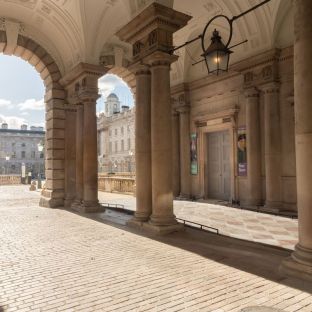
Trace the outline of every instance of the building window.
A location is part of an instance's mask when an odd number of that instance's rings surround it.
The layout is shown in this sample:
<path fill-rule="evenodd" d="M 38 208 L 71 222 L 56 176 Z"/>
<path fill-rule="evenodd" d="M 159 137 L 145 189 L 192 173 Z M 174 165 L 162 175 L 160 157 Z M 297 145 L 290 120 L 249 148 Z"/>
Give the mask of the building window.
<path fill-rule="evenodd" d="M 124 135 L 124 127 L 121 127 L 121 135 Z"/>
<path fill-rule="evenodd" d="M 116 144 L 118 144 L 116 140 L 115 143 L 115 152 L 118 152 L 118 145 Z"/>
<path fill-rule="evenodd" d="M 109 130 L 109 136 L 113 135 L 112 134 L 112 130 Z"/>
<path fill-rule="evenodd" d="M 14 159 L 16 158 L 16 152 L 12 152 L 12 154 L 11 158 Z"/>
<path fill-rule="evenodd" d="M 112 153 L 112 142 L 109 142 L 109 152 Z"/>
<path fill-rule="evenodd" d="M 124 140 L 121 140 L 121 151 L 124 151 Z"/>
<path fill-rule="evenodd" d="M 132 149 L 131 148 L 131 140 L 132 139 L 128 138 L 128 150 Z"/>
<path fill-rule="evenodd" d="M 34 159 L 35 159 L 35 151 L 31 151 L 31 158 Z"/>
<path fill-rule="evenodd" d="M 26 152 L 24 151 L 21 152 L 21 157 L 22 159 L 26 158 Z"/>
<path fill-rule="evenodd" d="M 117 127 L 115 130 L 115 135 L 117 135 L 118 131 Z"/>
<path fill-rule="evenodd" d="M 22 143 L 21 146 L 24 147 L 26 146 L 25 143 Z"/>
<path fill-rule="evenodd" d="M 43 159 L 44 158 L 44 154 L 42 153 L 40 153 L 40 159 Z"/>

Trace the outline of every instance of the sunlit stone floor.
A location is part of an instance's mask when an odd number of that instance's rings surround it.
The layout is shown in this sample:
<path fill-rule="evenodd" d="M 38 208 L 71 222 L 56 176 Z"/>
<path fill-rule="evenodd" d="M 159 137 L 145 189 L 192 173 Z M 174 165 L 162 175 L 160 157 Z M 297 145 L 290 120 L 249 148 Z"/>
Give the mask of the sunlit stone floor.
<path fill-rule="evenodd" d="M 278 273 L 278 266 L 285 257 L 289 256 L 290 252 L 286 250 L 188 229 L 184 232 L 172 234 L 165 237 L 158 237 L 111 222 L 115 217 L 106 218 L 104 214 L 82 215 L 64 210 L 42 208 L 38 207 L 39 194 L 35 192 L 31 193 L 23 186 L 0 187 L 0 305 L 4 311 L 162 311 L 170 312 L 177 311 L 240 311 L 249 307 L 268 307 L 288 311 L 312 312 L 312 285 L 293 279 L 286 279 Z"/>

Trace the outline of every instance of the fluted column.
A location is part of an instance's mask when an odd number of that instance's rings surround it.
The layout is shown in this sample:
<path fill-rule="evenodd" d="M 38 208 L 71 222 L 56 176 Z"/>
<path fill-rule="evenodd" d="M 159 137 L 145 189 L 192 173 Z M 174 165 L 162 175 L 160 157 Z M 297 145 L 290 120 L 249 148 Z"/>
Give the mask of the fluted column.
<path fill-rule="evenodd" d="M 281 140 L 280 133 L 280 124 L 279 101 L 279 85 L 273 82 L 262 87 L 264 94 L 264 121 L 265 143 L 265 175 L 266 197 L 265 208 L 271 209 L 279 211 L 281 208 L 281 164 L 280 141 Z"/>
<path fill-rule="evenodd" d="M 151 137 L 152 159 L 152 202 L 153 206 L 150 221 L 152 225 L 161 226 L 172 225 L 177 223 L 173 212 L 172 170 L 172 139 L 170 89 L 170 65 L 177 57 L 158 51 L 149 56 L 147 60 L 151 67 L 152 78 L 151 83 Z"/>
<path fill-rule="evenodd" d="M 308 0 L 294 0 L 295 41 L 294 48 L 294 78 L 295 126 L 296 148 L 296 164 L 297 186 L 298 223 L 299 231 L 299 241 L 291 258 L 284 261 L 282 268 L 286 274 L 312 281 L 312 193 L 311 189 L 312 173 L 312 168 L 311 164 L 312 156 L 312 108 L 311 104 L 312 94 L 312 61 L 311 57 L 312 53 L 312 43 L 311 39 L 312 35 L 312 1 Z"/>
<path fill-rule="evenodd" d="M 179 116 L 180 120 L 179 124 L 180 128 L 179 130 L 180 136 L 180 177 L 181 175 L 180 182 L 180 197 L 186 199 L 190 198 L 190 114 L 190 109 L 187 105 L 179 108 Z"/>
<path fill-rule="evenodd" d="M 180 194 L 180 144 L 179 123 L 179 114 L 176 110 L 172 110 L 172 155 L 173 181 L 173 196 L 177 198 Z"/>
<path fill-rule="evenodd" d="M 243 205 L 248 206 L 257 206 L 261 204 L 262 197 L 261 174 L 261 151 L 260 128 L 259 99 L 259 91 L 254 88 L 250 88 L 245 91 L 246 105 L 246 125 L 247 147 L 247 191 L 246 202 L 243 203 Z"/>
<path fill-rule="evenodd" d="M 135 71 L 136 79 L 136 99 L 135 122 L 135 150 L 136 172 L 136 204 L 135 219 L 139 221 L 147 221 L 152 213 L 152 180 L 151 173 L 152 175 L 151 160 L 151 75 L 148 67 L 137 66 Z"/>

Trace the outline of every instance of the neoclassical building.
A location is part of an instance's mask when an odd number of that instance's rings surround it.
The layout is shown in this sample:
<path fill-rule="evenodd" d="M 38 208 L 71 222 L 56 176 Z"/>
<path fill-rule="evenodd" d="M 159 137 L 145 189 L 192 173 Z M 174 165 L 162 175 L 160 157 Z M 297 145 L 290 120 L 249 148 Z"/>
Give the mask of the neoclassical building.
<path fill-rule="evenodd" d="M 22 175 L 22 165 L 25 164 L 25 174 L 31 173 L 33 177 L 37 177 L 38 173 L 44 174 L 44 152 L 38 150 L 38 144 L 44 144 L 45 138 L 45 132 L 43 127 L 30 126 L 29 130 L 27 125 L 22 125 L 20 129 L 12 129 L 8 128 L 8 124 L 2 123 L 0 130 L 0 174 L 5 174 Z"/>
<path fill-rule="evenodd" d="M 0 5 L 0 52 L 20 57 L 32 64 L 40 74 L 46 87 L 46 188 L 42 194 L 40 205 L 51 208 L 63 206 L 85 212 L 98 211 L 97 172 L 97 131 L 96 102 L 98 95 L 97 80 L 106 73 L 113 73 L 126 80 L 136 97 L 135 124 L 136 189 L 137 205 L 133 225 L 164 233 L 180 229 L 173 213 L 173 196 L 207 198 L 238 201 L 245 206 L 262 206 L 270 210 L 298 211 L 299 241 L 291 258 L 284 261 L 281 268 L 287 274 L 311 280 L 312 260 L 312 240 L 311 185 L 312 125 L 311 121 L 312 75 L 312 2 L 308 0 L 273 0 L 238 19 L 242 13 L 261 1 L 243 1 L 124 0 L 64 1 L 24 0 L 1 0 Z M 207 56 L 210 50 L 203 51 L 199 41 L 192 41 L 196 37 L 212 43 L 218 36 L 215 27 L 225 42 L 231 39 L 231 52 L 228 71 L 219 75 L 208 74 L 202 55 Z M 199 37 L 209 20 L 218 15 L 226 16 L 212 21 L 206 37 Z M 222 60 L 219 54 L 212 61 L 220 66 Z M 172 49 L 188 41 L 193 42 L 175 51 Z M 228 22 L 232 20 L 233 32 L 229 33 Z"/>
<path fill-rule="evenodd" d="M 101 113 L 97 119 L 98 139 L 98 161 L 99 167 L 98 169 L 100 173 L 122 173 L 126 172 L 135 174 L 135 131 L 134 126 L 135 110 L 134 106 L 131 110 L 128 106 L 122 106 L 116 94 L 112 93 L 107 98 L 105 105 L 105 113 Z"/>

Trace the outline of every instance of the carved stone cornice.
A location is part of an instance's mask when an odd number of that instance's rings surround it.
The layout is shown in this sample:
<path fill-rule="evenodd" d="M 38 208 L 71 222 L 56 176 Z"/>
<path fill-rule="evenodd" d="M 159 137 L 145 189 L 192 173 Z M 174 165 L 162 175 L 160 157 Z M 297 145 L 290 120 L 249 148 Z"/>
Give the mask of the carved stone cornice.
<path fill-rule="evenodd" d="M 249 87 L 251 88 L 248 88 L 244 90 L 244 94 L 245 98 L 257 98 L 259 97 L 259 93 L 260 93 L 258 89 L 254 87 Z"/>
<path fill-rule="evenodd" d="M 260 86 L 260 90 L 264 93 L 266 94 L 279 93 L 280 89 L 280 84 L 277 82 L 269 82 L 271 83 L 267 83 Z"/>
<path fill-rule="evenodd" d="M 140 62 L 137 62 L 130 65 L 127 69 L 136 75 L 150 75 L 150 66 L 147 64 L 142 64 L 141 60 Z"/>
<path fill-rule="evenodd" d="M 140 60 L 156 51 L 161 51 L 169 54 L 169 52 L 173 46 L 173 33 L 186 25 L 191 18 L 190 16 L 154 2 L 144 10 L 120 30 L 116 34 L 121 40 L 130 43 L 133 48 L 133 62 Z"/>

